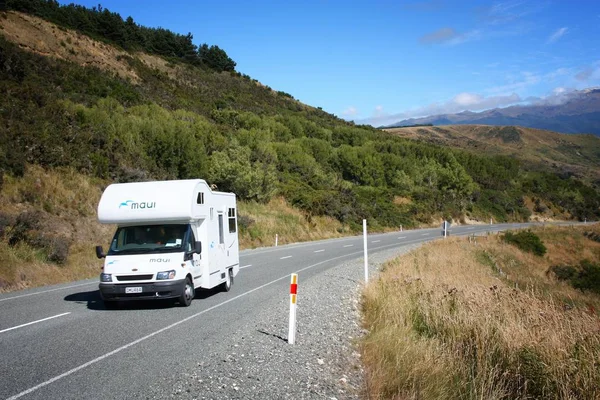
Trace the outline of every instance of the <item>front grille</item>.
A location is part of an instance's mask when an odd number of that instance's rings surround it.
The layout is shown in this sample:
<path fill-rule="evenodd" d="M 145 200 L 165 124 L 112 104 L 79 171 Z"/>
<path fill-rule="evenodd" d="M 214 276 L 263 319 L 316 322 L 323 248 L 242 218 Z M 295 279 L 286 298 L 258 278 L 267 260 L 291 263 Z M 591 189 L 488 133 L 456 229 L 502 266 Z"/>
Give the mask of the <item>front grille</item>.
<path fill-rule="evenodd" d="M 146 280 L 150 280 L 154 277 L 151 273 L 146 275 L 132 275 L 116 276 L 117 281 L 135 281 Z"/>

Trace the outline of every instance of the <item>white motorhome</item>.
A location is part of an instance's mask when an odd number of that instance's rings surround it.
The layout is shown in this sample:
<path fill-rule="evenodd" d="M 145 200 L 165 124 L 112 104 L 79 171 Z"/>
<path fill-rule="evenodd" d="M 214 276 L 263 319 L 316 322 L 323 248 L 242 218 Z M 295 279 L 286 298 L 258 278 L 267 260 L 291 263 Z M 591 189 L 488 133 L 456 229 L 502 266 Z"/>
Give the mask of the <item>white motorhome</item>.
<path fill-rule="evenodd" d="M 97 256 L 105 259 L 99 285 L 100 293 L 108 309 L 122 300 L 159 299 L 173 298 L 188 307 L 194 297 L 196 288 L 210 289 L 220 285 L 225 291 L 229 291 L 239 270 L 239 248 L 237 230 L 236 194 L 212 191 L 203 179 L 114 184 L 109 185 L 103 193 L 98 206 L 98 218 L 101 223 L 118 225 L 106 255 L 100 245 L 96 249 Z"/>

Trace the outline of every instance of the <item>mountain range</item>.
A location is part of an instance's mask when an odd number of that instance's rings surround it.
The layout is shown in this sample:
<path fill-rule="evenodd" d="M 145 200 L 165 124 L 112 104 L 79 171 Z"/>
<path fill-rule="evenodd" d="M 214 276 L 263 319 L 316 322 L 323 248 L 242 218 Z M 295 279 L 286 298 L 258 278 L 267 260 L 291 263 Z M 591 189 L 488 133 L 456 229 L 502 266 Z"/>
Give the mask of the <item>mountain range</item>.
<path fill-rule="evenodd" d="M 489 125 L 504 126 L 509 125 L 549 130 L 557 132 L 570 134 L 579 133 L 590 133 L 600 136 L 600 88 L 590 88 L 583 90 L 576 90 L 553 96 L 545 100 L 539 100 L 530 105 L 516 105 L 504 108 L 497 108 L 480 112 L 464 111 L 460 113 L 436 115 L 420 118 L 414 118 L 403 120 L 384 127 L 389 128 L 419 125 Z"/>

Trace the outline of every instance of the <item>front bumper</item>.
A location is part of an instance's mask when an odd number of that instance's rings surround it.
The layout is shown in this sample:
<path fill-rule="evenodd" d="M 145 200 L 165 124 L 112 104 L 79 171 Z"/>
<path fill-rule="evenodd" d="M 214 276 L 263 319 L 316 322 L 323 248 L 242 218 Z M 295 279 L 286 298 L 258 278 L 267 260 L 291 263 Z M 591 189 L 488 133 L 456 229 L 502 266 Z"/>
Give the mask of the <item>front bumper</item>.
<path fill-rule="evenodd" d="M 99 290 L 103 300 L 113 301 L 132 300 L 165 299 L 179 297 L 185 291 L 185 279 L 182 280 L 146 283 L 121 283 L 117 284 L 113 283 L 99 283 Z M 126 293 L 126 289 L 132 287 L 142 287 L 142 293 Z"/>

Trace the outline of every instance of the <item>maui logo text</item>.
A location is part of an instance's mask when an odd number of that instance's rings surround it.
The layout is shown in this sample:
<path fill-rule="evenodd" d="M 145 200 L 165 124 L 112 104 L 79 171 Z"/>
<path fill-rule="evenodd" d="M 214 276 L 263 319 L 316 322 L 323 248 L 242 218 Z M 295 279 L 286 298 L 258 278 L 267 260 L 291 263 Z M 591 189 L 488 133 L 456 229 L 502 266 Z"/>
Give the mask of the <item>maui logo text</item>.
<path fill-rule="evenodd" d="M 119 204 L 119 208 L 126 207 L 127 207 L 133 210 L 134 209 L 149 209 L 156 208 L 156 202 L 136 202 L 132 200 L 127 200 Z"/>

